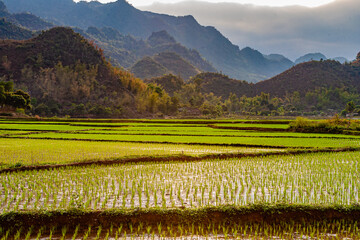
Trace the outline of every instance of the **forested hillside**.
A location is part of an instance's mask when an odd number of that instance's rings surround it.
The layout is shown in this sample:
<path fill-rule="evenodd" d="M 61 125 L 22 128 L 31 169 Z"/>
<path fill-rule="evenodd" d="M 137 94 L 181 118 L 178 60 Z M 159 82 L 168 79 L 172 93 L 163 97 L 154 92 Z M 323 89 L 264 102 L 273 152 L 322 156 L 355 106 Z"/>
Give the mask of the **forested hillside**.
<path fill-rule="evenodd" d="M 3 81 L 13 81 L 16 86 L 29 92 L 32 98 L 33 110 L 35 114 L 50 115 L 97 116 L 135 117 L 139 115 L 145 116 L 158 111 L 166 112 L 171 103 L 170 98 L 164 93 L 154 88 L 150 88 L 140 80 L 135 78 L 128 72 L 112 67 L 105 59 L 101 50 L 70 29 L 59 27 L 45 32 L 35 38 L 23 41 L 7 40 L 0 42 L 0 53 L 2 57 L 0 67 L 0 76 Z"/>

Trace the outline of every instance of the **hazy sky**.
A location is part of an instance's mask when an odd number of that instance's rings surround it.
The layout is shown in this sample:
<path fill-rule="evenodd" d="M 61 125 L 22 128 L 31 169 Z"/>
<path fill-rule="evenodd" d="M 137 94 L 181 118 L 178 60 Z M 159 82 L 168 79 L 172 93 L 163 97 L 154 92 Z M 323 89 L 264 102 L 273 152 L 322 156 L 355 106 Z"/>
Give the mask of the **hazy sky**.
<path fill-rule="evenodd" d="M 277 53 L 282 54 L 293 60 L 307 53 L 320 52 L 331 58 L 341 56 L 352 60 L 360 50 L 360 29 L 358 25 L 360 21 L 360 0 L 205 0 L 201 1 L 189 0 L 185 1 L 177 0 L 126 0 L 130 3 L 142 10 L 179 16 L 193 15 L 200 24 L 206 26 L 214 26 L 233 43 L 242 48 L 248 46 L 258 50 L 264 54 Z M 98 0 L 104 3 L 115 0 Z"/>
<path fill-rule="evenodd" d="M 350 60 L 355 59 L 356 55 L 360 50 L 360 30 L 359 26 L 360 18 L 360 0 L 336 0 L 321 6 L 310 8 L 302 6 L 271 7 L 269 6 L 256 6 L 247 4 L 229 3 L 215 3 L 195 1 L 189 1 L 171 4 L 167 3 L 155 3 L 150 6 L 138 8 L 145 10 L 179 16 L 188 15 L 192 15 L 197 19 L 200 24 L 207 26 L 214 26 L 230 40 L 241 48 L 248 46 L 258 50 L 264 54 L 277 53 L 283 54 L 293 60 L 307 53 L 316 52 L 320 52 L 324 54 L 329 58 L 334 58 L 339 56 L 348 58 Z M 309 1 L 293 0 L 293 2 L 303 3 Z M 269 0 L 265 2 L 286 2 L 284 1 L 271 1 Z"/>

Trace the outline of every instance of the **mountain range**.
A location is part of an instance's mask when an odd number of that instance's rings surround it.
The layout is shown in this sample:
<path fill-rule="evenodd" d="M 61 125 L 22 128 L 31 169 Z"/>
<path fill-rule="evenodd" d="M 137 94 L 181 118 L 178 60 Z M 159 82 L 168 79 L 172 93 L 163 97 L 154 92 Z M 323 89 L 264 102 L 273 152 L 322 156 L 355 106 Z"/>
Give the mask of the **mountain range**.
<path fill-rule="evenodd" d="M 165 31 L 154 32 L 147 40 L 137 39 L 129 35 L 125 36 L 121 34 L 118 30 L 108 27 L 99 29 L 95 27 L 90 27 L 85 31 L 78 28 L 73 29 L 88 39 L 94 42 L 103 49 L 106 56 L 108 56 L 113 65 L 123 67 L 131 71 L 138 77 L 143 79 L 160 76 L 164 74 L 171 73 L 185 77 L 187 79 L 192 76 L 196 75 L 199 71 L 208 72 L 216 72 L 217 70 L 209 63 L 195 50 L 184 47 Z M 160 63 L 163 56 L 174 57 L 167 63 Z M 155 58 L 161 58 L 156 62 Z"/>
<path fill-rule="evenodd" d="M 284 71 L 292 66 L 291 62 L 283 58 L 279 61 L 278 58 L 267 57 L 255 50 L 249 47 L 242 49 L 232 43 L 217 30 L 213 27 L 206 27 L 202 26 L 191 16 L 176 17 L 167 15 L 141 11 L 135 8 L 124 0 L 119 0 L 115 2 L 104 4 L 97 2 L 80 2 L 76 3 L 71 0 L 3 0 L 11 11 L 17 13 L 26 12 L 30 12 L 47 20 L 57 25 L 63 25 L 87 29 L 90 27 L 95 27 L 100 29 L 109 27 L 117 30 L 123 35 L 131 35 L 137 38 L 147 39 L 152 33 L 165 30 L 178 42 L 182 45 L 190 49 L 195 49 L 216 69 L 233 78 L 255 82 L 269 78 Z"/>
<path fill-rule="evenodd" d="M 132 117 L 137 116 L 139 109 L 143 109 L 141 115 L 153 112 L 153 103 L 161 104 L 163 102 L 169 106 L 161 109 L 176 109 L 171 107 L 171 102 L 162 88 L 172 96 L 176 91 L 191 90 L 195 85 L 194 94 L 212 95 L 225 100 L 233 93 L 239 96 L 255 97 L 266 93 L 273 97 L 286 99 L 297 93 L 299 97 L 304 98 L 310 92 L 318 94 L 322 91 L 333 91 L 334 97 L 341 93 L 343 97 L 341 103 L 336 104 L 336 109 L 341 108 L 347 95 L 354 97 L 360 92 L 360 52 L 355 62 L 343 64 L 333 60 L 312 61 L 298 64 L 286 71 L 270 79 L 256 83 L 257 84 L 232 79 L 222 73 L 201 73 L 196 68 L 191 75 L 196 75 L 184 83 L 182 74 L 172 75 L 178 71 L 174 66 L 183 69 L 190 68 L 184 72 L 188 74 L 193 66 L 175 53 L 167 52 L 156 54 L 152 57 L 145 57 L 137 63 L 148 61 L 152 64 L 158 65 L 160 70 L 165 70 L 160 74 L 169 74 L 164 76 L 151 79 L 146 82 L 158 85 L 147 85 L 135 78 L 129 73 L 113 67 L 106 61 L 102 51 L 93 42 L 89 42 L 69 28 L 56 27 L 42 33 L 36 37 L 29 40 L 20 41 L 12 40 L 1 40 L 0 45 L 0 75 L 2 80 L 13 80 L 17 87 L 29 92 L 34 99 L 35 113 L 47 114 L 64 114 L 68 113 L 75 117 L 82 113 L 105 116 L 123 116 Z M 155 91 L 159 97 L 164 96 L 165 100 L 154 100 L 151 91 Z M 150 42 L 162 42 L 161 38 L 151 38 Z M 151 68 L 139 66 L 140 72 Z M 268 57 L 281 59 L 277 54 Z M 143 104 L 151 104 L 150 108 Z M 177 59 L 176 63 L 171 62 Z"/>

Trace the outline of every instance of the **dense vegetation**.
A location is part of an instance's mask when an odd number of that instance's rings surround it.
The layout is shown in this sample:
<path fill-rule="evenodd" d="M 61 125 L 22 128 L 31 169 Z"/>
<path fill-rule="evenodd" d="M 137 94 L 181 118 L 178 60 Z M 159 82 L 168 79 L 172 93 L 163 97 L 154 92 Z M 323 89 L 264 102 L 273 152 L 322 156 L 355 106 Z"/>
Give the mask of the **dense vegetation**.
<path fill-rule="evenodd" d="M 340 119 L 338 115 L 335 116 L 335 117 L 331 119 L 318 122 L 299 117 L 290 125 L 290 129 L 299 132 L 325 133 L 340 133 L 353 134 L 357 134 L 360 129 L 360 121 L 356 120 L 354 120 Z"/>
<path fill-rule="evenodd" d="M 285 85 L 291 85 L 293 79 L 290 75 L 288 80 L 270 80 L 255 84 L 250 84 L 244 81 L 229 79 L 226 75 L 215 73 L 201 73 L 192 78 L 189 82 L 184 82 L 181 78 L 171 75 L 151 79 L 149 82 L 155 83 L 164 88 L 178 102 L 180 108 L 192 108 L 198 110 L 198 114 L 218 116 L 231 115 L 248 115 L 279 116 L 288 115 L 292 116 L 305 115 L 333 115 L 337 113 L 346 116 L 346 114 L 357 115 L 360 111 L 360 97 L 358 87 L 360 76 L 352 77 L 352 81 L 349 85 L 347 76 L 336 78 L 321 79 L 321 83 L 299 85 L 299 88 L 295 89 L 291 87 L 282 94 L 279 90 Z M 302 70 L 315 64 L 320 66 L 325 65 L 326 69 L 331 69 L 327 64 L 333 65 L 332 61 L 327 62 L 312 62 L 297 66 L 293 72 L 297 74 L 296 68 Z M 353 66 L 346 66 L 336 63 L 336 66 L 353 69 L 352 73 L 349 69 L 349 74 L 357 74 L 358 68 Z M 353 106 L 344 110 L 349 103 Z M 267 86 L 272 83 L 271 87 L 267 89 L 263 86 Z"/>

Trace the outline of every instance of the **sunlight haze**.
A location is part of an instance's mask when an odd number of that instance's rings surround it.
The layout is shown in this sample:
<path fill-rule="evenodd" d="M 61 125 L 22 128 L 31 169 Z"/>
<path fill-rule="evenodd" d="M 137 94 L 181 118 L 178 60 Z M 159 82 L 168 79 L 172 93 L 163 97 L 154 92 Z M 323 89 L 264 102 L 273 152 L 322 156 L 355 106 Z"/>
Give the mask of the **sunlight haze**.
<path fill-rule="evenodd" d="M 266 6 L 285 6 L 298 5 L 310 7 L 315 7 L 335 1 L 333 0 L 279 0 L 274 0 L 268 1 L 270 0 L 207 0 L 204 2 L 214 2 L 212 3 L 228 2 L 244 4 L 250 4 Z M 166 3 L 175 3 L 182 2 L 182 0 L 130 0 L 126 0 L 130 3 L 135 6 L 143 6 L 150 5 L 157 2 Z M 109 2 L 114 2 L 114 0 L 100 0 L 98 1 L 104 3 Z"/>

